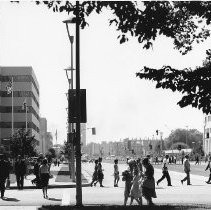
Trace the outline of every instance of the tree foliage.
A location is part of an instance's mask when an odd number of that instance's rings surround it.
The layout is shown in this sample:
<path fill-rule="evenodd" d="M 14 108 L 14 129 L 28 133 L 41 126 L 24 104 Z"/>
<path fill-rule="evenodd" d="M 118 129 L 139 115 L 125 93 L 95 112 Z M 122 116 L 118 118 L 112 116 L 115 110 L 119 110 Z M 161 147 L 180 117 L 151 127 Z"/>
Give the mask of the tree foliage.
<path fill-rule="evenodd" d="M 198 149 L 202 144 L 203 138 L 203 134 L 197 130 L 195 129 L 188 129 L 190 130 L 184 129 L 177 129 L 173 131 L 172 131 L 168 138 L 165 141 L 165 142 L 167 149 L 176 149 L 178 148 L 174 145 L 181 144 L 182 148 L 186 148 L 182 143 L 186 144 L 187 141 L 188 148 L 189 147 L 194 149 Z"/>
<path fill-rule="evenodd" d="M 17 157 L 18 155 L 32 157 L 37 155 L 36 146 L 36 141 L 34 137 L 35 136 L 30 136 L 30 131 L 28 131 L 26 132 L 24 128 L 23 128 L 16 131 L 13 136 L 10 140 L 10 146 L 11 156 L 13 157 Z"/>
<path fill-rule="evenodd" d="M 82 29 L 88 26 L 87 17 L 93 13 L 102 13 L 104 8 L 111 10 L 114 16 L 109 20 L 109 24 L 115 25 L 117 31 L 119 31 L 118 39 L 121 44 L 129 40 L 130 37 L 135 37 L 139 43 L 142 43 L 144 48 L 148 49 L 152 46 L 153 42 L 159 35 L 163 35 L 172 39 L 173 39 L 175 48 L 177 48 L 183 55 L 192 50 L 193 44 L 202 42 L 210 36 L 209 26 L 211 22 L 211 2 L 207 1 L 145 1 L 141 2 L 127 1 L 85 1 L 80 2 L 79 11 L 79 22 Z M 146 67 L 135 75 L 141 79 L 151 80 L 157 83 L 155 88 L 162 88 L 169 89 L 180 92 L 184 95 L 178 103 L 180 107 L 184 107 L 190 105 L 202 110 L 205 113 L 211 113 L 210 104 L 211 104 L 209 82 L 211 74 L 210 73 L 210 59 L 207 59 L 202 67 L 199 67 L 195 69 L 185 69 L 179 70 L 168 67 L 169 68 L 164 67 L 160 69 L 154 69 Z M 36 1 L 37 5 L 43 4 L 55 12 L 64 12 L 76 14 L 76 5 L 69 1 Z M 211 49 L 207 49 L 208 58 L 210 58 Z"/>

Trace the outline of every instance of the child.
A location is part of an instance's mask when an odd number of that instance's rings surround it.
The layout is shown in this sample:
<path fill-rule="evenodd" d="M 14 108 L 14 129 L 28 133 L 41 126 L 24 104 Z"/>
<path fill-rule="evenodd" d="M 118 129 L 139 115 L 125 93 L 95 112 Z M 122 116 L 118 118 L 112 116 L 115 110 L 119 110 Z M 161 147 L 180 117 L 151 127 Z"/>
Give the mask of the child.
<path fill-rule="evenodd" d="M 124 196 L 124 206 L 126 206 L 127 202 L 129 196 L 132 183 L 133 176 L 132 175 L 131 171 L 129 170 L 125 170 L 122 174 L 123 178 L 122 176 L 122 181 L 125 181 L 125 185 Z"/>
<path fill-rule="evenodd" d="M 139 174 L 139 170 L 136 168 L 134 168 L 134 177 L 132 183 L 131 191 L 130 192 L 131 200 L 130 205 L 132 205 L 134 198 L 138 203 L 140 205 L 142 205 L 142 194 L 140 180 L 141 176 Z"/>
<path fill-rule="evenodd" d="M 114 162 L 114 187 L 118 187 L 118 183 L 120 178 L 119 176 L 118 163 L 118 159 L 115 159 Z"/>

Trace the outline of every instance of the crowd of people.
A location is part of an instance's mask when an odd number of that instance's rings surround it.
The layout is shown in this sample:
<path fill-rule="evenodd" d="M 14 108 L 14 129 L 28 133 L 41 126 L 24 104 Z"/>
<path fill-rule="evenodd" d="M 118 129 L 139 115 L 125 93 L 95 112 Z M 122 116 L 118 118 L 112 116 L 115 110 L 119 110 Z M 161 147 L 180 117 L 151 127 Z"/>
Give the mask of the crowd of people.
<path fill-rule="evenodd" d="M 174 163 L 169 155 L 165 155 L 162 161 L 162 174 L 160 178 L 155 182 L 154 175 L 154 168 L 152 164 L 152 160 L 149 154 L 147 157 L 142 159 L 138 158 L 139 159 L 127 159 L 128 168 L 122 172 L 122 179 L 125 183 L 124 198 L 124 205 L 126 205 L 129 197 L 130 197 L 130 204 L 131 206 L 134 200 L 140 205 L 142 205 L 142 197 L 144 197 L 149 205 L 154 205 L 151 198 L 156 198 L 155 183 L 158 185 L 165 179 L 167 180 L 167 185 L 172 186 L 168 165 Z M 104 176 L 102 166 L 102 158 L 100 157 L 99 159 L 95 160 L 95 164 L 94 171 L 92 178 L 91 186 L 96 186 L 96 183 L 99 182 L 101 187 L 103 187 L 102 181 Z M 187 185 L 191 185 L 190 176 L 191 167 L 189 159 L 189 155 L 185 155 L 183 159 L 183 169 L 186 176 L 181 180 L 181 184 L 185 184 L 183 183 L 187 181 Z M 114 159 L 114 187 L 118 187 L 118 183 L 120 179 L 120 173 L 118 165 L 118 159 Z M 211 155 L 208 159 L 208 162 L 205 169 L 210 171 L 208 181 L 206 181 L 207 184 L 211 184 Z M 194 163 L 197 164 L 199 163 Z"/>
<path fill-rule="evenodd" d="M 27 161 L 22 156 L 18 155 L 13 165 L 6 156 L 7 155 L 0 154 L 0 183 L 1 199 L 2 199 L 6 198 L 4 196 L 6 187 L 9 187 L 10 179 L 10 173 L 14 172 L 16 179 L 17 183 L 17 187 L 19 190 L 23 190 L 24 186 L 24 179 L 26 178 L 27 172 Z M 36 178 L 31 181 L 31 182 L 37 186 L 37 188 L 38 188 L 42 189 L 43 195 L 44 198 L 48 198 L 47 190 L 48 188 L 49 178 L 51 177 L 50 170 L 50 166 L 51 164 L 46 157 L 41 156 L 39 157 L 38 157 L 35 164 L 34 163 L 34 168 L 33 172 Z"/>

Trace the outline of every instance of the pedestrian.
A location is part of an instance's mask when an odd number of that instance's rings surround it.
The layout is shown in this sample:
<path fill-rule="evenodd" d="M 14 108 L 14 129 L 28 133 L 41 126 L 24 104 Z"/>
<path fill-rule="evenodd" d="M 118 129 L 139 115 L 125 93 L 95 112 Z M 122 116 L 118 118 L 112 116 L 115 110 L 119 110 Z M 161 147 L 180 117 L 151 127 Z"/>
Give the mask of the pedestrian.
<path fill-rule="evenodd" d="M 6 180 L 9 179 L 10 168 L 11 168 L 9 164 L 5 159 L 5 155 L 1 154 L 0 155 L 0 187 L 1 195 L 1 199 L 5 199 L 4 195 L 6 187 L 5 189 L 5 186 Z"/>
<path fill-rule="evenodd" d="M 187 180 L 187 185 L 191 185 L 190 180 L 190 169 L 189 156 L 187 155 L 185 155 L 184 166 L 184 172 L 186 173 L 186 177 L 185 178 L 181 180 L 182 185 L 183 183 L 183 182 Z"/>
<path fill-rule="evenodd" d="M 35 177 L 36 178 L 31 181 L 33 183 L 31 184 L 36 184 L 37 187 L 39 187 L 40 183 L 39 169 L 41 164 L 41 157 L 38 157 L 35 164 L 34 163 L 34 168 L 33 172 L 35 176 Z"/>
<path fill-rule="evenodd" d="M 104 178 L 104 176 L 102 166 L 102 157 L 99 157 L 98 162 L 98 169 L 97 170 L 98 180 L 100 184 L 100 187 L 104 187 L 102 183 L 102 182 Z"/>
<path fill-rule="evenodd" d="M 138 170 L 139 168 L 139 173 L 142 173 L 143 171 L 142 163 L 141 158 L 138 158 L 136 162 L 137 164 Z"/>
<path fill-rule="evenodd" d="M 122 172 L 122 181 L 125 181 L 124 197 L 124 206 L 126 206 L 128 198 L 130 194 L 131 186 L 132 186 L 133 174 L 132 175 L 133 170 L 132 165 L 131 166 L 128 159 L 129 168 L 126 170 Z"/>
<path fill-rule="evenodd" d="M 211 168 L 210 164 L 211 160 L 211 157 L 209 157 L 208 163 L 206 168 L 205 171 L 209 169 L 210 171 L 209 177 L 208 181 L 206 181 L 207 184 L 211 184 L 210 180 L 211 182 Z"/>
<path fill-rule="evenodd" d="M 98 160 L 95 160 L 95 164 L 94 171 L 92 177 L 91 188 L 93 185 L 94 184 L 95 187 L 97 185 L 95 184 L 94 183 L 98 181 L 98 171 L 97 173 L 98 169 Z"/>
<path fill-rule="evenodd" d="M 155 158 L 155 164 L 159 164 L 158 157 L 157 155 Z"/>
<path fill-rule="evenodd" d="M 47 192 L 48 186 L 50 175 L 50 167 L 49 167 L 47 159 L 45 159 L 47 158 L 43 159 L 42 164 L 39 169 L 41 184 L 43 193 L 43 197 L 48 199 L 48 195 Z"/>
<path fill-rule="evenodd" d="M 17 188 L 20 190 L 22 190 L 24 185 L 24 177 L 26 173 L 26 164 L 23 158 L 22 159 L 20 155 L 19 154 L 15 163 L 15 172 L 17 183 Z"/>
<path fill-rule="evenodd" d="M 154 170 L 153 166 L 151 165 L 148 158 L 144 158 L 142 162 L 142 166 L 143 165 L 145 169 L 144 176 L 142 184 L 142 193 L 143 197 L 147 200 L 147 204 L 150 205 L 154 205 L 153 201 L 152 203 L 152 198 L 156 198 L 157 196 L 156 197 L 155 187 Z"/>
<path fill-rule="evenodd" d="M 141 204 L 142 206 L 142 196 L 141 185 L 140 181 L 141 177 L 139 171 L 139 169 L 138 171 L 136 167 L 136 169 L 134 168 L 133 172 L 134 174 L 131 188 L 130 192 L 131 202 L 130 200 L 130 205 L 132 205 L 134 198 L 140 206 Z"/>
<path fill-rule="evenodd" d="M 199 166 L 199 155 L 196 155 L 195 162 L 196 160 L 195 165 L 198 164 Z"/>
<path fill-rule="evenodd" d="M 119 174 L 118 163 L 118 159 L 115 159 L 114 162 L 114 187 L 118 187 L 118 183 L 120 178 Z"/>
<path fill-rule="evenodd" d="M 173 186 L 171 184 L 171 180 L 168 170 L 168 161 L 169 157 L 170 156 L 166 155 L 163 161 L 162 174 L 163 174 L 161 178 L 157 181 L 157 185 L 159 185 L 160 182 L 166 178 L 167 180 L 168 187 L 169 186 Z"/>
<path fill-rule="evenodd" d="M 57 159 L 55 159 L 54 162 L 54 166 L 57 166 Z"/>
<path fill-rule="evenodd" d="M 57 162 L 58 166 L 59 168 L 60 162 L 59 158 Z"/>

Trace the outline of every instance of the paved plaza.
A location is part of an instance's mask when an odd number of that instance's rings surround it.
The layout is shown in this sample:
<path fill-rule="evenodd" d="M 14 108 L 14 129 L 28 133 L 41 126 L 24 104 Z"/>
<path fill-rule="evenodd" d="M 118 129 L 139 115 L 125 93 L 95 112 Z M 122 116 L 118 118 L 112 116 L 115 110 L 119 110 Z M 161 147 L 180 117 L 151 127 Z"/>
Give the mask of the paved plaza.
<path fill-rule="evenodd" d="M 49 189 L 49 200 L 42 198 L 42 189 L 35 189 L 31 184 L 31 179 L 34 178 L 33 175 L 29 175 L 25 181 L 26 189 L 22 190 L 18 190 L 14 188 L 6 191 L 5 195 L 8 199 L 4 200 L 0 200 L 0 210 L 9 209 L 25 210 L 25 209 L 34 210 L 43 205 L 75 205 L 75 183 L 71 182 L 56 182 L 56 175 L 50 181 L 50 185 L 54 186 Z M 211 193 L 211 185 L 206 184 L 207 177 L 205 172 L 205 176 L 191 175 L 191 186 L 187 186 L 184 182 L 183 186 L 180 181 L 186 174 L 179 172 L 170 171 L 170 175 L 172 180 L 173 187 L 167 186 L 167 181 L 165 180 L 156 187 L 157 198 L 153 200 L 155 204 L 160 205 L 166 204 L 175 205 L 206 205 L 211 208 L 211 201 L 210 197 Z M 99 183 L 96 187 L 91 187 L 86 183 L 90 183 L 94 167 L 94 163 L 82 163 L 82 171 L 84 178 L 85 176 L 88 182 L 83 182 L 83 205 L 123 205 L 124 182 L 120 180 L 118 189 L 113 187 L 113 164 L 109 163 L 103 163 L 104 172 L 105 178 L 103 183 L 105 187 L 99 187 Z M 158 180 L 161 176 L 161 169 L 155 168 L 155 179 Z M 120 175 L 127 167 L 127 164 L 119 164 Z M 55 171 L 55 175 L 64 165 L 59 166 L 61 167 L 55 166 L 57 167 L 52 166 L 52 171 Z M 146 205 L 145 199 L 143 199 L 143 204 Z M 16 182 L 11 185 L 15 187 Z M 133 205 L 136 205 L 135 201 Z"/>

